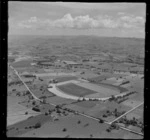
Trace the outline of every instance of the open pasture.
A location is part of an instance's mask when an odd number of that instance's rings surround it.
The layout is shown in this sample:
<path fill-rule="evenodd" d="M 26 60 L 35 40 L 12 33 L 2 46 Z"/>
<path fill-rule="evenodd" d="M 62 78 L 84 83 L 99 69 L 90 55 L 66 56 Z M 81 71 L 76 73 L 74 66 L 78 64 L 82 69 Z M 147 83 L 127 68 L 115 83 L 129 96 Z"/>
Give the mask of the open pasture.
<path fill-rule="evenodd" d="M 94 78 L 89 78 L 90 81 L 95 81 L 97 83 L 101 83 L 102 80 L 106 80 L 108 78 L 113 77 L 109 75 L 100 75 L 102 76 L 92 77 Z"/>
<path fill-rule="evenodd" d="M 16 62 L 11 65 L 16 68 L 18 67 L 20 68 L 27 67 L 31 67 L 32 60 L 23 60 Z"/>
<path fill-rule="evenodd" d="M 67 76 L 63 77 L 58 77 L 54 79 L 57 80 L 59 82 L 63 82 L 71 80 L 76 80 L 78 78 L 74 76 Z"/>
<path fill-rule="evenodd" d="M 33 115 L 37 115 L 37 113 L 28 108 L 26 108 L 26 107 L 19 104 L 17 103 L 22 100 L 23 99 L 21 99 L 18 97 L 12 97 L 8 96 L 7 101 L 8 101 L 7 104 L 7 126 L 10 125 L 14 124 L 18 122 L 26 119 L 32 115 L 35 116 Z M 28 112 L 28 114 L 25 114 L 25 112 Z"/>
<path fill-rule="evenodd" d="M 34 124 L 40 123 L 42 125 L 48 121 L 50 121 L 53 119 L 49 116 L 45 116 L 44 114 L 39 114 L 41 115 L 38 115 L 34 117 L 30 118 L 25 121 L 22 121 L 17 123 L 13 125 L 11 125 L 6 129 L 10 130 L 7 132 L 7 136 L 9 137 L 13 137 L 19 135 L 20 135 L 27 132 L 32 130 L 33 129 L 35 128 L 30 128 L 30 129 L 28 128 L 36 125 Z"/>
<path fill-rule="evenodd" d="M 77 105 L 82 107 L 91 108 L 95 106 L 96 106 L 96 104 L 100 101 L 83 101 L 75 103 Z"/>
<path fill-rule="evenodd" d="M 50 97 L 46 99 L 47 101 L 47 102 L 57 105 L 66 104 L 70 104 L 75 101 L 71 99 L 62 98 L 57 96 L 53 96 L 55 97 Z"/>
<path fill-rule="evenodd" d="M 75 76 L 76 74 L 72 72 L 73 73 L 67 73 L 61 72 L 57 73 L 59 72 L 56 72 L 52 73 L 36 73 L 35 75 L 39 77 L 43 77 L 47 76 L 45 77 L 50 76 L 64 76 L 68 75 Z"/>
<path fill-rule="evenodd" d="M 137 108 L 125 116 L 129 119 L 133 119 L 134 116 L 135 118 L 143 121 L 144 109 L 142 104 L 141 106 Z"/>
<path fill-rule="evenodd" d="M 89 109 L 89 108 L 77 105 L 78 104 L 71 104 L 63 106 L 72 110 L 77 111 L 81 113 L 84 113 L 88 111 Z"/>
<path fill-rule="evenodd" d="M 132 107 L 132 108 L 140 104 L 141 102 L 141 101 L 129 99 L 129 100 L 124 101 L 126 102 L 121 103 L 126 106 Z"/>
<path fill-rule="evenodd" d="M 73 114 L 70 118 L 70 116 L 67 116 L 59 118 L 59 121 L 55 121 L 55 123 L 54 123 L 50 121 L 44 124 L 41 128 L 32 130 L 28 132 L 21 135 L 19 136 L 22 137 L 51 137 L 60 138 L 64 138 L 67 136 L 69 136 L 71 138 L 90 138 L 90 134 L 92 134 L 95 138 L 99 138 L 101 137 L 101 133 L 104 132 L 108 125 L 102 124 L 100 126 L 98 122 L 88 118 L 86 118 L 82 116 L 73 116 Z M 65 127 L 67 131 L 64 132 L 62 131 Z M 78 124 L 78 121 L 80 121 L 80 124 Z"/>

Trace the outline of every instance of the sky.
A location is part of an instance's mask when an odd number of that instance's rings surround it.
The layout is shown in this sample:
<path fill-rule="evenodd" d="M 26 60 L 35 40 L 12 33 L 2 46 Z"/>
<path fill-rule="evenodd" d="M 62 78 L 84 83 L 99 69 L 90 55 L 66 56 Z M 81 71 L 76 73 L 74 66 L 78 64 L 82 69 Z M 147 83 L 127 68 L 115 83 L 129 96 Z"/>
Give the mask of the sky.
<path fill-rule="evenodd" d="M 62 2 L 27 2 L 9 1 L 8 5 L 9 15 L 8 22 L 9 26 L 8 33 L 10 35 L 93 35 L 98 36 L 119 37 L 130 37 L 145 38 L 145 33 L 146 11 L 146 3 L 96 3 Z"/>

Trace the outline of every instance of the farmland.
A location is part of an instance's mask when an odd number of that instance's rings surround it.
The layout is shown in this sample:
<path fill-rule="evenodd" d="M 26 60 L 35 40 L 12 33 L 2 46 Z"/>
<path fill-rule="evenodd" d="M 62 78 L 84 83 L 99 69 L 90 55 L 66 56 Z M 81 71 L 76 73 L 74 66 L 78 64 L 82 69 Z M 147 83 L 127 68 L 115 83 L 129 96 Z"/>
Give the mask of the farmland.
<path fill-rule="evenodd" d="M 110 123 L 120 116 L 129 111 L 144 101 L 144 79 L 141 78 L 144 76 L 143 67 L 144 63 L 140 64 L 137 63 L 139 52 L 144 46 L 144 41 L 140 39 L 116 38 L 100 38 L 89 36 L 73 37 L 63 36 L 65 37 L 37 36 L 20 36 L 14 40 L 13 38 L 9 40 L 9 52 L 11 55 L 10 59 L 14 58 L 14 61 L 9 61 L 8 72 L 8 85 L 7 102 L 8 100 L 7 111 L 8 115 L 7 120 L 7 137 L 59 137 L 82 138 L 122 138 L 139 139 L 143 138 L 143 105 L 126 114 L 119 123 L 120 119 L 119 119 L 113 123 L 119 124 L 120 129 L 117 129 Z M 65 96 L 59 96 L 53 91 L 65 94 Z M 120 126 L 127 126 L 130 131 L 123 129 Z M 129 56 L 135 62 L 133 63 L 128 61 Z M 132 123 L 139 126 L 132 126 L 125 123 Z M 78 99 L 69 98 L 74 95 Z M 138 134 L 132 133 L 131 131 L 137 131 Z M 32 95 L 33 94 L 38 99 L 35 99 Z M 102 101 L 101 98 L 105 98 Z M 100 118 L 101 124 L 99 121 Z"/>

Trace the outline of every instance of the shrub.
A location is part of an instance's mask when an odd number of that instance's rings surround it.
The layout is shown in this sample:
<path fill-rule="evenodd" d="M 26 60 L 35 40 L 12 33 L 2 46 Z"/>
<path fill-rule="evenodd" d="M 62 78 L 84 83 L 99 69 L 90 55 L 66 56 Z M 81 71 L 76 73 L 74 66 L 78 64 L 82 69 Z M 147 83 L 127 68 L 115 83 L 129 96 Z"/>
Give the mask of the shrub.
<path fill-rule="evenodd" d="M 103 117 L 107 117 L 108 116 L 104 114 Z"/>
<path fill-rule="evenodd" d="M 28 127 L 25 127 L 25 129 L 28 129 Z"/>
<path fill-rule="evenodd" d="M 12 91 L 16 91 L 16 89 L 12 89 Z"/>
<path fill-rule="evenodd" d="M 100 119 L 99 118 L 99 123 L 104 123 L 104 120 Z"/>
<path fill-rule="evenodd" d="M 110 129 L 106 129 L 107 132 L 111 132 L 111 130 Z"/>
<path fill-rule="evenodd" d="M 34 128 L 40 128 L 41 127 L 41 123 L 39 122 L 35 124 Z"/>
<path fill-rule="evenodd" d="M 29 114 L 27 113 L 29 112 L 25 112 L 25 115 Z"/>
<path fill-rule="evenodd" d="M 91 139 L 93 136 L 91 133 L 90 135 Z"/>
<path fill-rule="evenodd" d="M 33 126 L 29 126 L 30 129 L 34 127 Z"/>
<path fill-rule="evenodd" d="M 63 132 L 67 131 L 66 127 L 65 129 L 64 127 Z"/>
<path fill-rule="evenodd" d="M 79 124 L 82 122 L 79 120 L 78 123 Z"/>
<path fill-rule="evenodd" d="M 46 117 L 48 114 L 46 111 L 45 113 Z"/>
<path fill-rule="evenodd" d="M 38 112 L 40 112 L 40 109 L 35 107 L 33 107 L 32 110 Z"/>

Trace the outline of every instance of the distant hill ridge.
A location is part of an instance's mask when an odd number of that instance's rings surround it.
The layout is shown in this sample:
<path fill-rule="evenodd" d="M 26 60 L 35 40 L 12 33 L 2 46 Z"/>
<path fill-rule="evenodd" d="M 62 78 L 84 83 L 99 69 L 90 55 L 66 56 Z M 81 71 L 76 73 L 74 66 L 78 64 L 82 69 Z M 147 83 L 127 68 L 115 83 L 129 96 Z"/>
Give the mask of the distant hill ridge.
<path fill-rule="evenodd" d="M 72 48 L 80 48 L 81 50 L 90 49 L 100 52 L 100 51 L 104 51 L 114 53 L 122 53 L 139 55 L 140 54 L 144 54 L 144 52 L 145 40 L 141 38 L 126 38 L 112 37 L 108 37 L 88 36 L 84 36 L 86 35 L 80 36 L 51 36 L 45 35 L 47 36 L 33 35 L 20 35 L 19 37 L 15 35 L 15 36 L 10 35 L 8 38 L 8 45 L 9 49 L 14 48 L 22 49 L 20 48 L 32 49 L 37 50 L 38 48 L 40 52 L 41 50 L 39 49 L 43 49 L 45 53 L 49 51 L 54 50 L 56 47 L 56 50 L 61 50 L 68 49 L 68 51 Z"/>

